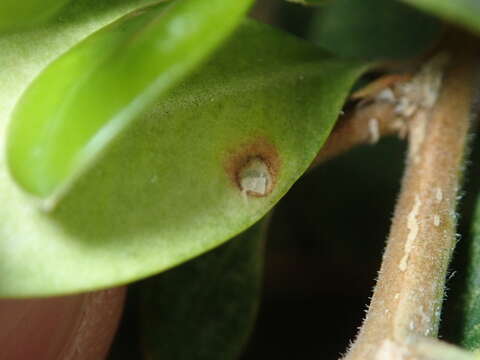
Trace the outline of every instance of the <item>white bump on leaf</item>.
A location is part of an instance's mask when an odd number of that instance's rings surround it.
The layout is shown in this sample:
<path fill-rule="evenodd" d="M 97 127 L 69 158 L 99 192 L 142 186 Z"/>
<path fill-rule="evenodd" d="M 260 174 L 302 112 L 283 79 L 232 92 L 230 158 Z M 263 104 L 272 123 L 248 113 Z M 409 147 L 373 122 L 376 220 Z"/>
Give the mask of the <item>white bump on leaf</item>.
<path fill-rule="evenodd" d="M 265 161 L 260 158 L 256 157 L 249 160 L 245 165 L 239 172 L 239 183 L 242 193 L 246 195 L 259 196 L 265 196 L 269 191 L 272 184 L 272 178 L 268 166 Z"/>

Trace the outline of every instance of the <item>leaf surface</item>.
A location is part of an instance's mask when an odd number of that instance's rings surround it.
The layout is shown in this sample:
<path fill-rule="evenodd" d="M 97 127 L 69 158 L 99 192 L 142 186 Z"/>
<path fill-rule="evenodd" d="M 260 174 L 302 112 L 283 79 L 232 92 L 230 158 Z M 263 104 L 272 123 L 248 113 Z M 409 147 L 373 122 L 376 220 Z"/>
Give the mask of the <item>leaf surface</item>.
<path fill-rule="evenodd" d="M 242 351 L 253 325 L 259 301 L 262 268 L 263 262 L 264 222 L 260 222 L 220 247 L 189 262 L 146 281 L 140 285 L 141 307 L 141 331 L 144 351 L 150 359 L 221 360 L 236 360 Z"/>
<path fill-rule="evenodd" d="M 53 211 L 46 213 L 35 206 L 35 201 L 19 189 L 9 176 L 5 164 L 0 162 L 0 222 L 0 296 L 34 296 L 72 293 L 123 284 L 169 269 L 215 247 L 249 227 L 265 215 L 309 166 L 331 129 L 353 83 L 366 68 L 364 64 L 334 58 L 308 43 L 261 24 L 249 21 L 242 25 L 205 65 L 163 97 L 126 132 L 116 139 L 93 168 L 82 176 Z M 9 72 L 0 67 L 0 84 L 11 81 Z M 4 126 L 8 118 L 8 111 L 2 110 L 0 123 Z M 0 99 L 10 98 L 3 85 Z M 36 63 L 32 53 L 31 63 Z"/>
<path fill-rule="evenodd" d="M 48 66 L 30 85 L 20 99 L 13 112 L 7 140 L 7 159 L 13 177 L 27 192 L 51 202 L 69 188 L 74 180 L 90 166 L 110 142 L 160 95 L 164 93 L 180 80 L 228 34 L 241 19 L 252 0 L 223 1 L 183 0 L 162 3 L 128 15 L 89 37 Z"/>
<path fill-rule="evenodd" d="M 0 3 L 0 33 L 13 31 L 26 28 L 30 28 L 49 19 L 71 0 L 2 0 Z"/>

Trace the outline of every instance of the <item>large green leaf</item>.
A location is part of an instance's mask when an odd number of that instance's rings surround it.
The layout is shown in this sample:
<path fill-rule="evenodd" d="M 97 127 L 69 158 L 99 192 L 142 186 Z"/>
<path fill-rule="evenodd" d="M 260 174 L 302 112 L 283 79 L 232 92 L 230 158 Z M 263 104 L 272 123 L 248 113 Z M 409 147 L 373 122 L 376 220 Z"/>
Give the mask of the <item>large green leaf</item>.
<path fill-rule="evenodd" d="M 12 115 L 7 144 L 7 159 L 14 179 L 27 191 L 34 195 L 44 198 L 63 192 L 88 167 L 111 140 L 115 137 L 152 102 L 181 79 L 233 29 L 247 10 L 251 0 L 226 1 L 222 0 L 183 0 L 163 3 L 129 15 L 91 36 L 47 67 L 29 87 L 20 99 Z"/>
<path fill-rule="evenodd" d="M 140 286 L 141 302 L 141 319 L 143 348 L 149 359 L 202 360 L 234 360 L 239 357 L 251 330 L 258 306 L 260 291 L 260 282 L 263 259 L 263 226 L 259 223 L 217 249 L 174 269 L 146 281 Z"/>
<path fill-rule="evenodd" d="M 0 3 L 0 33 L 10 31 L 31 27 L 48 19 L 60 10 L 69 0 L 2 0 Z"/>
<path fill-rule="evenodd" d="M 0 296 L 52 295 L 88 290 L 125 283 L 165 270 L 213 248 L 252 225 L 276 203 L 308 167 L 331 129 L 354 81 L 366 69 L 363 64 L 333 58 L 310 44 L 261 24 L 246 22 L 206 65 L 164 97 L 125 134 L 114 141 L 97 165 L 85 174 L 52 212 L 46 213 L 34 206 L 35 201 L 19 189 L 8 175 L 5 163 L 0 163 L 0 275 Z M 0 84 L 12 81 L 10 71 L 0 68 Z M 267 179 L 269 184 L 261 197 L 245 189 L 259 188 Z M 20 73 L 37 61 L 33 53 L 29 61 L 14 69 Z M 10 86 L 2 86 L 0 99 L 8 99 L 16 93 L 4 93 Z M 9 112 L 2 109 L 0 121 L 5 127 Z"/>
<path fill-rule="evenodd" d="M 384 58 L 404 58 L 414 56 L 429 47 L 438 36 L 440 29 L 439 22 L 435 19 L 423 14 L 396 0 L 336 0 L 316 11 L 310 31 L 310 38 L 321 46 L 339 55 L 352 57 L 373 59 Z"/>
<path fill-rule="evenodd" d="M 480 33 L 480 2 L 477 0 L 402 0 L 421 9 L 445 19 L 446 20 L 465 27 L 477 33 Z"/>

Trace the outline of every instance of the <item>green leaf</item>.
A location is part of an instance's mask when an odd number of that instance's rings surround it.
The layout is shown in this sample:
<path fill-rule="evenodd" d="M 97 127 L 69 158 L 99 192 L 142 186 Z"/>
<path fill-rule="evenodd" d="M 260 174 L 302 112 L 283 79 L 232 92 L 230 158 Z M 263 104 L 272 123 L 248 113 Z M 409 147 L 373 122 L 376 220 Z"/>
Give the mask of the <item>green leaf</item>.
<path fill-rule="evenodd" d="M 336 0 L 316 11 L 310 30 L 310 39 L 325 48 L 341 56 L 372 59 L 391 58 L 404 58 L 417 55 L 429 47 L 439 34 L 440 26 L 437 20 L 427 16 L 395 0 Z"/>
<path fill-rule="evenodd" d="M 473 225 L 471 233 L 470 246 L 468 254 L 467 275 L 465 285 L 465 290 L 464 301 L 462 309 L 461 342 L 463 346 L 470 350 L 480 350 L 480 274 L 479 270 L 480 258 L 480 198 L 477 198 L 476 209 L 473 218 Z"/>
<path fill-rule="evenodd" d="M 12 115 L 7 142 L 7 158 L 13 178 L 29 193 L 42 198 L 55 197 L 66 190 L 77 177 L 88 168 L 109 142 L 113 139 L 159 96 L 167 91 L 198 64 L 238 23 L 250 5 L 251 0 L 224 1 L 185 0 L 160 4 L 145 10 L 131 14 L 91 36 L 47 67 L 29 87 L 19 101 Z"/>
<path fill-rule="evenodd" d="M 52 212 L 46 213 L 34 206 L 34 200 L 16 187 L 8 174 L 4 163 L 0 163 L 0 275 L 0 296 L 25 296 L 63 294 L 122 284 L 166 270 L 213 248 L 249 227 L 267 213 L 309 166 L 331 129 L 353 83 L 367 69 L 364 64 L 334 58 L 310 44 L 264 25 L 249 21 L 242 25 L 231 39 L 206 64 L 159 101 L 123 135 L 115 140 L 95 167 L 85 174 Z M 11 80 L 10 72 L 0 67 L 0 82 Z M 1 112 L 0 123 L 5 124 L 9 113 Z M 0 93 L 0 99 L 8 98 L 10 94 Z"/>
<path fill-rule="evenodd" d="M 402 0 L 418 8 L 440 17 L 446 20 L 469 29 L 477 33 L 480 33 L 480 2 L 477 0 Z"/>
<path fill-rule="evenodd" d="M 146 281 L 140 286 L 141 302 L 141 319 L 143 347 L 149 359 L 204 360 L 236 360 L 242 351 L 251 330 L 256 314 L 259 300 L 263 259 L 263 222 L 256 225 L 217 249 L 174 269 Z"/>
<path fill-rule="evenodd" d="M 49 19 L 71 0 L 2 0 L 0 3 L 0 33 L 10 31 L 32 27 Z"/>

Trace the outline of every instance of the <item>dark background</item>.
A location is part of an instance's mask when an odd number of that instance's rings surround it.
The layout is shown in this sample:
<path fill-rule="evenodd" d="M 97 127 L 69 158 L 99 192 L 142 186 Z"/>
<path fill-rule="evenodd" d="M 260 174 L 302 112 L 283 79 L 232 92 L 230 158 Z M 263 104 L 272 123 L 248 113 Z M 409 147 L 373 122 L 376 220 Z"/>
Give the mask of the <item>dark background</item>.
<path fill-rule="evenodd" d="M 397 139 L 388 139 L 374 146 L 364 146 L 321 166 L 303 177 L 284 198 L 275 211 L 268 238 L 263 297 L 257 325 L 244 359 L 274 358 L 279 359 L 306 358 L 322 354 L 321 359 L 335 359 L 347 348 L 363 318 L 380 264 L 383 249 L 401 178 L 404 147 Z"/>

